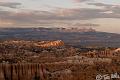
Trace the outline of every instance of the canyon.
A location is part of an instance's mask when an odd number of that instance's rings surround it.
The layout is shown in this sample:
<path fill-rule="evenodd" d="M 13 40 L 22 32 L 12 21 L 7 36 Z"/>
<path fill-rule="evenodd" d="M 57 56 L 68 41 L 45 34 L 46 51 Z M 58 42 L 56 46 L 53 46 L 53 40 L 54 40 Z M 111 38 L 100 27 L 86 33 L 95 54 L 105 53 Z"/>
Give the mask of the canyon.
<path fill-rule="evenodd" d="M 77 48 L 66 44 L 64 41 L 60 40 L 52 40 L 48 41 L 38 40 L 6 40 L 0 42 L 0 80 L 94 80 L 96 79 L 96 75 L 100 73 L 101 74 L 110 74 L 114 71 L 119 73 L 120 71 L 120 60 L 119 58 L 120 56 L 118 48 L 112 48 L 106 47 L 108 48 L 101 47 L 103 48 L 89 47 L 81 47 Z"/>

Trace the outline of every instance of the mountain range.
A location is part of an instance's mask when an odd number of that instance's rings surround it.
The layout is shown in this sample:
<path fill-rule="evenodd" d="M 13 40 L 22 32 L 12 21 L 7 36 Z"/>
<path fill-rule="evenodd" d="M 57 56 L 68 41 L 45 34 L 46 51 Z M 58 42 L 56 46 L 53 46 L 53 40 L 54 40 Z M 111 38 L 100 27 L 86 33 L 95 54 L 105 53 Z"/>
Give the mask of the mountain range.
<path fill-rule="evenodd" d="M 64 41 L 67 45 L 71 45 L 77 47 L 83 46 L 94 47 L 98 46 L 101 47 L 120 47 L 120 34 L 113 33 L 101 32 L 95 30 L 91 28 L 86 29 L 84 28 L 85 29 L 69 28 L 45 28 L 39 27 L 41 28 L 1 28 L 0 31 L 0 40 L 9 40 L 14 39 L 31 40 L 60 40 Z"/>

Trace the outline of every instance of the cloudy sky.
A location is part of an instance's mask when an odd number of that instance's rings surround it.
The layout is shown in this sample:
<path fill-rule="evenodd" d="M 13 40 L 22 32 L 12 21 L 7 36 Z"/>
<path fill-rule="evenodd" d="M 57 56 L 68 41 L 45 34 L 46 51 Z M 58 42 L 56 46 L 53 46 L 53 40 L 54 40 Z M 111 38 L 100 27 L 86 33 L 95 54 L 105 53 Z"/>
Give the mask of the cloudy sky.
<path fill-rule="evenodd" d="M 79 28 L 88 27 L 93 27 L 98 30 L 100 31 L 113 32 L 120 33 L 120 0 L 0 0 L 0 27 L 39 27 L 43 26 L 44 27 L 75 27 Z"/>

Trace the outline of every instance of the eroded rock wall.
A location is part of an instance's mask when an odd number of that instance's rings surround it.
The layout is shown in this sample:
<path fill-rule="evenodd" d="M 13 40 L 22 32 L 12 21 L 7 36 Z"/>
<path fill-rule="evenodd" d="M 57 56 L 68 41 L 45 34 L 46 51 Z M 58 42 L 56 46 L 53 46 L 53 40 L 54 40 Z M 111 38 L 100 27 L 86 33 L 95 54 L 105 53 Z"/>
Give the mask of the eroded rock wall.
<path fill-rule="evenodd" d="M 43 65 L 39 64 L 0 64 L 0 80 L 46 80 L 46 75 L 45 77 L 46 71 L 43 67 Z"/>

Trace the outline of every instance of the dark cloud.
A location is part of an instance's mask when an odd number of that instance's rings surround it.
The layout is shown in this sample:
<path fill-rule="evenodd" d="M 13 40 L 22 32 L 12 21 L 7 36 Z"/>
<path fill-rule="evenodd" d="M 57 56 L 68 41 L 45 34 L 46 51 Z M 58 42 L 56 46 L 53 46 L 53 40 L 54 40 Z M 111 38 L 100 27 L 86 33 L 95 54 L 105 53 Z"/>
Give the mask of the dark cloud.
<path fill-rule="evenodd" d="M 83 2 L 88 0 L 73 0 L 76 2 Z"/>
<path fill-rule="evenodd" d="M 98 6 L 109 7 L 114 6 L 114 5 L 101 3 L 88 3 L 88 5 L 93 5 Z"/>
<path fill-rule="evenodd" d="M 111 5 L 99 3 L 94 4 L 92 3 L 90 4 L 89 2 L 89 5 L 103 6 L 107 6 L 105 8 L 101 9 L 86 8 L 70 9 L 61 9 L 59 8 L 54 11 L 51 12 L 47 11 L 22 11 L 17 13 L 9 11 L 5 11 L 1 10 L 0 13 L 0 20 L 5 21 L 9 21 L 14 23 L 15 24 L 20 24 L 24 25 L 33 24 L 40 24 L 44 25 L 45 24 L 49 25 L 50 24 L 54 24 L 56 20 L 57 21 L 65 21 L 80 20 L 88 20 L 92 19 L 107 18 L 115 18 L 120 19 L 120 7 L 116 5 Z M 91 26 L 89 25 L 95 26 L 99 26 L 95 24 L 75 24 L 81 26 L 81 25 L 84 26 Z M 108 12 L 111 11 L 111 13 Z"/>
<path fill-rule="evenodd" d="M 73 1 L 78 3 L 79 2 L 84 2 L 89 1 L 91 0 L 73 0 Z"/>
<path fill-rule="evenodd" d="M 81 27 L 88 26 L 93 26 L 91 27 L 101 26 L 98 24 L 94 24 L 90 23 L 80 24 L 82 23 L 77 23 L 73 25 L 76 26 L 83 26 Z"/>
<path fill-rule="evenodd" d="M 68 9 L 70 10 L 64 9 L 62 13 L 61 12 L 61 10 L 59 13 L 59 10 L 55 12 L 40 11 L 36 12 L 36 11 L 31 12 L 33 11 L 29 12 L 21 12 L 17 13 L 6 11 L 0 11 L 0 18 L 3 19 L 9 19 L 14 21 L 25 22 L 39 22 L 39 20 L 48 20 L 46 21 L 51 20 L 69 20 L 67 21 L 72 20 L 86 20 L 100 18 L 120 18 L 120 15 L 116 14 L 120 12 L 119 10 L 118 12 L 119 7 L 118 9 L 116 8 L 115 8 L 111 10 L 115 13 L 105 13 L 110 10 L 98 9 L 92 9 L 86 8 L 82 8 L 80 9 Z M 59 14 L 60 12 L 61 14 Z"/>
<path fill-rule="evenodd" d="M 79 9 L 69 9 L 69 12 L 71 13 L 66 13 L 65 11 L 66 11 L 68 10 L 64 10 L 64 13 L 65 14 L 67 15 L 63 16 L 55 16 L 54 18 L 62 20 L 87 20 L 99 18 L 120 18 L 120 15 L 116 14 L 118 13 L 106 13 L 110 10 L 108 9 L 99 9 L 85 8 L 81 8 Z"/>
<path fill-rule="evenodd" d="M 18 12 L 18 13 L 7 11 L 0 11 L 0 21 L 9 22 L 13 23 L 15 25 L 26 25 L 24 26 L 29 25 L 34 25 L 41 24 L 42 25 L 47 24 L 45 25 L 52 24 L 50 22 L 52 21 L 47 20 L 49 17 L 49 20 L 51 16 L 52 18 L 52 15 L 48 12 L 42 11 L 44 12 L 41 11 L 40 13 L 39 10 L 36 14 L 36 11 L 26 12 L 22 11 L 24 12 Z"/>
<path fill-rule="evenodd" d="M 17 7 L 21 5 L 21 3 L 9 2 L 0 2 L 0 6 L 4 7 L 13 8 L 19 8 Z"/>
<path fill-rule="evenodd" d="M 88 3 L 88 5 L 93 5 L 101 7 L 101 6 L 105 7 L 106 11 L 110 11 L 113 12 L 113 15 L 117 15 L 120 14 L 120 5 L 107 4 L 101 3 Z M 119 16 L 118 17 L 119 19 Z"/>

